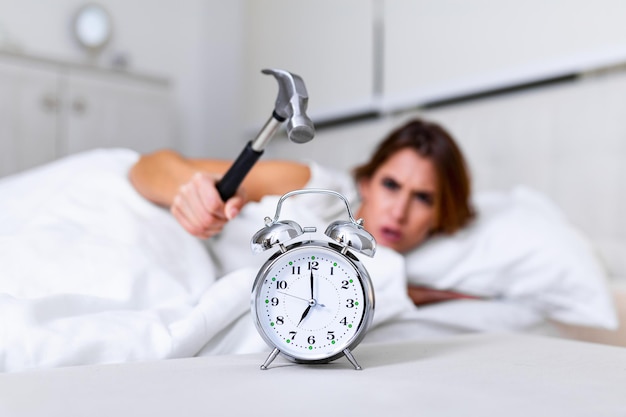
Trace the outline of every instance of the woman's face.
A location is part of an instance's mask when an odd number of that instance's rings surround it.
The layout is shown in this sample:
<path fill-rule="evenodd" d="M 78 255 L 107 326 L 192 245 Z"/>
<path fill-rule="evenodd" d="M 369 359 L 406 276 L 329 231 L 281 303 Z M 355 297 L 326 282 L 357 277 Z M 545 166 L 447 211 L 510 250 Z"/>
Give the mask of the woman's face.
<path fill-rule="evenodd" d="M 408 147 L 397 152 L 378 168 L 372 177 L 360 181 L 359 188 L 362 199 L 362 204 L 357 217 L 364 218 L 364 226 L 374 237 L 378 244 L 389 247 L 401 253 L 407 252 L 423 242 L 437 223 L 437 177 L 433 162 Z"/>

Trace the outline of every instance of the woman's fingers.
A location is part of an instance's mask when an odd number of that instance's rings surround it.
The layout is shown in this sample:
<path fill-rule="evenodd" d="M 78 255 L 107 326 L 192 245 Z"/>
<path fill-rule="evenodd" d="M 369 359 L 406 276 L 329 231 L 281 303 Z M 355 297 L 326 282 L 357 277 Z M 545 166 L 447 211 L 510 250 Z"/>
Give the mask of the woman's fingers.
<path fill-rule="evenodd" d="M 228 200 L 225 204 L 224 213 L 227 219 L 230 220 L 237 216 L 246 202 L 245 192 L 240 188 L 236 194 Z"/>
<path fill-rule="evenodd" d="M 187 231 L 193 235 L 202 238 L 208 238 L 220 232 L 227 221 L 235 217 L 239 212 L 245 203 L 244 191 L 240 191 L 226 203 L 222 202 L 216 187 L 216 177 L 206 173 L 196 173 L 190 181 L 181 187 L 178 194 L 174 199 L 171 209 L 172 214 Z"/>
<path fill-rule="evenodd" d="M 195 215 L 190 210 L 188 205 L 182 197 L 177 196 L 170 210 L 179 223 L 192 235 L 202 238 L 207 238 L 217 233 L 221 230 L 221 226 L 217 220 L 215 220 L 209 225 L 203 225 L 199 223 Z"/>

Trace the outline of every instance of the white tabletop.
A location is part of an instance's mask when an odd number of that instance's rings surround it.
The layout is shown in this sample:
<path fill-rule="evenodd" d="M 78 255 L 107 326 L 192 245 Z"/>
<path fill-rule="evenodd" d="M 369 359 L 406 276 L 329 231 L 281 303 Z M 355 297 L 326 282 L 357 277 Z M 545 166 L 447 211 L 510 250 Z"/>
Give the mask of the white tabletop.
<path fill-rule="evenodd" d="M 151 416 L 245 416 L 249 415 L 286 416 L 405 416 L 531 416 L 626 416 L 626 349 L 538 336 L 482 334 L 397 344 L 363 344 L 353 352 L 364 369 L 356 372 L 344 357 L 329 365 L 307 366 L 292 364 L 279 357 L 268 370 L 262 371 L 258 367 L 266 358 L 266 354 L 219 356 L 138 363 L 76 367 L 5 374 L 0 375 L 0 416 Z"/>

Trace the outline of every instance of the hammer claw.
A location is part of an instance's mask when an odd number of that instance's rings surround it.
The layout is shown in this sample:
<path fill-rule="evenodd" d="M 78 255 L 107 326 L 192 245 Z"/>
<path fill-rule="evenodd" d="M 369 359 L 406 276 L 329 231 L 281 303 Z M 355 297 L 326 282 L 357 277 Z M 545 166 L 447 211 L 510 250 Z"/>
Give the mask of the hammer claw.
<path fill-rule="evenodd" d="M 300 76 L 281 69 L 263 69 L 262 73 L 274 76 L 278 83 L 279 89 L 272 116 L 257 135 L 255 139 L 249 142 L 234 163 L 217 184 L 218 191 L 224 202 L 234 194 L 246 175 L 262 154 L 267 144 L 276 132 L 278 124 L 287 121 L 286 128 L 289 139 L 296 143 L 304 143 L 313 139 L 315 132 L 313 123 L 306 114 L 308 102 L 308 95 L 304 82 Z"/>

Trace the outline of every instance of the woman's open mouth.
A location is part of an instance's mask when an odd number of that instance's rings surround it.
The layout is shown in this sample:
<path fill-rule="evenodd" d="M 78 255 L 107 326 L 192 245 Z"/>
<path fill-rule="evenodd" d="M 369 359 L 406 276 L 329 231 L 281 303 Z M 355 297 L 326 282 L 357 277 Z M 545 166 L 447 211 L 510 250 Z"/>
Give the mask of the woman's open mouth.
<path fill-rule="evenodd" d="M 382 227 L 380 230 L 380 234 L 383 241 L 389 243 L 395 243 L 399 242 L 402 238 L 402 234 L 400 230 L 394 228 L 386 227 Z"/>

